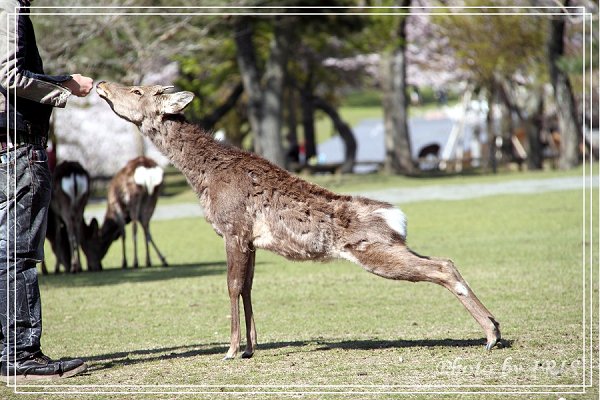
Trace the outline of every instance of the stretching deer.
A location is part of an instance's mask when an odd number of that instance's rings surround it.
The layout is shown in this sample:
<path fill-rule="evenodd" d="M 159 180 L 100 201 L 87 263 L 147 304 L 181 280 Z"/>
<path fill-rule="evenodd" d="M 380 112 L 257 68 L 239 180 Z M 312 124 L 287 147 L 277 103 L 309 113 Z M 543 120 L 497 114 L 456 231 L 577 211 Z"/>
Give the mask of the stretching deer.
<path fill-rule="evenodd" d="M 131 160 L 114 176 L 109 185 L 107 199 L 107 209 L 101 230 L 95 218 L 87 228 L 84 249 L 101 269 L 101 261 L 113 241 L 122 238 L 122 268 L 127 268 L 125 225 L 132 221 L 132 226 L 134 253 L 133 267 L 138 268 L 137 233 L 137 222 L 141 224 L 145 235 L 146 253 L 146 266 L 152 266 L 149 249 L 149 244 L 151 244 L 162 262 L 163 266 L 167 266 L 166 260 L 159 250 L 151 236 L 149 228 L 149 223 L 154 211 L 163 182 L 163 171 L 152 159 L 142 156 Z"/>
<path fill-rule="evenodd" d="M 187 122 L 180 113 L 194 99 L 191 92 L 164 93 L 170 87 L 156 86 L 125 87 L 113 83 L 101 82 L 97 85 L 97 91 L 118 116 L 135 124 L 183 173 L 200 198 L 207 220 L 218 234 L 224 238 L 228 268 L 227 280 L 231 306 L 231 343 L 225 359 L 236 357 L 240 345 L 239 296 L 243 298 L 247 343 L 242 358 L 253 356 L 257 341 L 251 301 L 251 296 L 256 248 L 268 249 L 291 260 L 322 260 L 341 258 L 358 264 L 371 273 L 393 280 L 424 281 L 439 284 L 452 292 L 482 327 L 487 338 L 486 349 L 491 349 L 500 339 L 499 323 L 478 299 L 450 260 L 424 257 L 413 252 L 406 245 L 406 219 L 401 211 L 389 204 L 360 197 L 339 195 L 294 176 L 258 156 L 217 142 L 199 128 Z"/>
<path fill-rule="evenodd" d="M 48 216 L 47 237 L 51 244 L 52 249 L 56 257 L 55 273 L 59 272 L 60 264 L 64 265 L 67 272 L 75 273 L 81 271 L 81 265 L 79 248 L 83 240 L 83 213 L 89 197 L 89 174 L 78 162 L 64 161 L 57 166 L 53 175 L 52 197 Z M 43 272 L 47 273 L 44 263 L 42 267 Z"/>

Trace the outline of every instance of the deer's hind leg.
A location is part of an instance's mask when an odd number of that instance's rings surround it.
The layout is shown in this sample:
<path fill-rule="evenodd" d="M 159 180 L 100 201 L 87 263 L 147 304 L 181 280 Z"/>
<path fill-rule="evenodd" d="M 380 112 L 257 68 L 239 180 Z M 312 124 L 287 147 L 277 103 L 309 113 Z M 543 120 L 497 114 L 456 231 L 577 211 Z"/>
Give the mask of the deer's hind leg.
<path fill-rule="evenodd" d="M 138 221 L 136 219 L 132 219 L 131 224 L 132 222 L 132 229 L 133 243 L 134 255 L 133 268 L 138 268 L 139 263 L 138 260 L 137 236 Z"/>
<path fill-rule="evenodd" d="M 243 300 L 246 329 L 246 348 L 241 358 L 250 358 L 253 356 L 257 343 L 257 338 L 251 299 L 251 293 L 254 274 L 255 262 L 255 251 L 253 248 L 250 252 L 247 262 L 246 274 L 241 294 Z"/>
<path fill-rule="evenodd" d="M 151 235 L 149 225 L 149 221 L 145 220 L 141 220 L 142 227 L 144 231 L 145 236 L 146 250 L 146 264 L 149 268 L 151 265 L 151 261 L 150 257 L 149 244 L 151 244 L 161 261 L 163 266 L 168 266 L 166 259 L 160 251 L 156 245 Z"/>
<path fill-rule="evenodd" d="M 487 340 L 486 349 L 490 350 L 501 338 L 499 324 L 494 317 L 480 301 L 458 271 L 451 260 L 425 257 L 415 253 L 403 244 L 398 243 L 391 245 L 386 245 L 379 243 L 374 243 L 359 249 L 349 249 L 350 254 L 368 271 L 379 276 L 389 279 L 417 282 L 423 281 L 435 283 L 444 287 L 454 294 L 476 321 L 480 324 L 486 335 Z"/>

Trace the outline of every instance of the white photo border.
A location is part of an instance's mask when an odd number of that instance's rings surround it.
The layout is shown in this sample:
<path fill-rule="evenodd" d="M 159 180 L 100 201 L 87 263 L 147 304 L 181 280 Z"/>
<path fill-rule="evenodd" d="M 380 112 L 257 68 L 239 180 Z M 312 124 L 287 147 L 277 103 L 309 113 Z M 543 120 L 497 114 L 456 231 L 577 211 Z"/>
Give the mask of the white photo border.
<path fill-rule="evenodd" d="M 594 257 L 593 232 L 594 222 L 593 213 L 595 204 L 600 209 L 600 199 L 594 204 L 594 183 L 593 157 L 589 155 L 589 181 L 586 170 L 586 152 L 584 152 L 582 183 L 583 196 L 582 205 L 582 234 L 583 238 L 582 253 L 582 309 L 583 323 L 582 363 L 583 383 L 579 385 L 305 385 L 120 385 L 113 384 L 99 385 L 77 385 L 17 384 L 7 383 L 16 393 L 31 394 L 184 394 L 224 394 L 228 395 L 251 394 L 276 394 L 280 395 L 323 394 L 367 394 L 524 394 L 586 394 L 586 389 L 593 386 L 593 323 Z M 149 7 L 89 6 L 31 6 L 30 9 L 49 10 L 69 9 L 69 12 L 37 12 L 34 16 L 141 16 L 164 15 L 181 16 L 186 15 L 234 15 L 267 16 L 284 15 L 293 16 L 340 15 L 431 15 L 432 11 L 426 12 L 421 11 L 438 9 L 469 10 L 465 12 L 436 12 L 437 15 L 521 15 L 552 16 L 565 15 L 564 11 L 568 11 L 570 16 L 582 18 L 583 34 L 582 56 L 583 60 L 583 108 L 582 138 L 585 143 L 586 129 L 585 125 L 587 77 L 585 63 L 589 45 L 589 59 L 593 61 L 593 21 L 594 15 L 581 6 L 545 6 L 541 7 L 521 6 L 465 6 L 449 7 L 425 6 L 395 7 L 358 7 L 336 6 L 329 9 L 363 9 L 394 10 L 382 12 L 298 12 L 288 13 L 259 11 L 265 9 L 323 9 L 318 6 L 224 6 L 152 7 L 166 12 L 142 12 Z M 444 388 L 503 388 L 507 390 L 492 391 L 470 390 L 439 390 Z M 43 391 L 31 390 L 19 391 L 18 388 L 48 388 L 63 389 L 70 388 L 75 390 L 57 391 L 49 390 Z M 509 390 L 515 388 L 570 388 L 566 390 Z M 243 12 L 203 12 L 197 10 L 246 10 Z M 18 9 L 7 15 L 7 25 L 10 17 L 17 19 Z M 9 162 L 7 166 L 7 192 L 10 179 Z M 416 391 L 391 391 L 395 388 L 408 388 Z M 215 389 L 202 391 L 180 390 L 185 388 L 194 389 Z M 7 224 L 8 242 L 10 247 L 10 224 Z M 115 9 L 135 11 L 127 12 L 106 12 Z M 593 89 L 593 79 L 589 78 L 590 95 Z M 589 22 L 589 41 L 586 35 L 586 22 Z M 590 62 L 589 73 L 591 78 L 593 71 L 593 62 Z M 7 301 L 11 285 L 7 278 Z M 127 388 L 130 390 L 105 390 L 108 388 Z M 8 101 L 13 97 L 16 106 L 16 88 Z M 593 115 L 593 101 L 590 101 L 590 115 Z M 600 332 L 600 310 L 598 310 L 598 328 Z M 586 380 L 587 367 L 589 367 L 589 384 Z M 587 285 L 589 285 L 589 306 L 587 302 Z M 587 240 L 589 244 L 589 270 L 588 265 Z M 531 9 L 548 11 L 526 12 Z M 7 250 L 7 265 L 11 259 Z M 600 362 L 600 348 L 596 361 Z M 85 11 L 72 12 L 73 8 Z M 264 390 L 239 390 L 243 388 Z M 586 214 L 589 206 L 589 222 Z M 291 388 L 296 390 L 273 390 Z M 365 388 L 361 391 L 347 390 Z M 13 281 L 13 292 L 17 288 Z M 80 390 L 89 388 L 102 390 Z M 12 301 L 14 309 L 17 301 Z M 597 250 L 600 254 L 600 241 Z M 589 283 L 586 279 L 586 272 L 589 277 Z M 489 10 L 484 12 L 471 10 Z M 157 391 L 148 388 L 163 389 Z M 171 10 L 188 10 L 175 12 Z M 587 197 L 589 189 L 589 205 Z"/>

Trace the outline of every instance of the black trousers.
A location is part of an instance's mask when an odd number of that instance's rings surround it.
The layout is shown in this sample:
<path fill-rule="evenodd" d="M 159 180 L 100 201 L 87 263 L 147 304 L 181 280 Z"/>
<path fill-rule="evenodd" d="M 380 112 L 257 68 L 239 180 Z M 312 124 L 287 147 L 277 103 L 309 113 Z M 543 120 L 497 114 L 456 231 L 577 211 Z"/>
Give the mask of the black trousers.
<path fill-rule="evenodd" d="M 3 342 L 2 353 L 2 361 L 20 360 L 40 350 L 40 340 L 42 332 L 42 315 L 36 263 L 42 262 L 44 255 L 43 247 L 46 231 L 47 215 L 51 193 L 51 177 L 44 148 L 38 145 L 27 145 L 0 154 L 0 322 Z"/>

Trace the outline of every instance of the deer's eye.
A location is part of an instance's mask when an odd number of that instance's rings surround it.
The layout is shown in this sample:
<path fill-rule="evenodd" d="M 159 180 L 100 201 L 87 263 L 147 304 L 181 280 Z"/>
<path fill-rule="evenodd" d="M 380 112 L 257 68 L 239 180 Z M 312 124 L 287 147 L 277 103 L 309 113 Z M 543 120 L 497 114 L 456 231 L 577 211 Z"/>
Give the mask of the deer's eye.
<path fill-rule="evenodd" d="M 141 96 L 143 95 L 143 92 L 141 90 L 137 89 L 132 89 L 131 92 L 132 93 L 136 95 Z"/>

